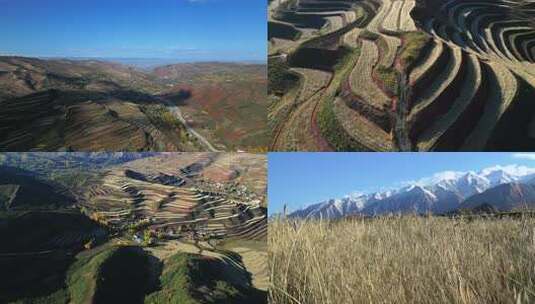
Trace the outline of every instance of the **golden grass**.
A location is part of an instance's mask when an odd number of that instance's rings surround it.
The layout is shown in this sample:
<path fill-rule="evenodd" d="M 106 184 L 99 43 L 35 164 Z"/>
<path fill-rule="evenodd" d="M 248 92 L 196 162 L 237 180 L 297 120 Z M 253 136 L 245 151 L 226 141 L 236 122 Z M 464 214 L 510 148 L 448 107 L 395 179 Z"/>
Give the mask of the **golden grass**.
<path fill-rule="evenodd" d="M 273 220 L 269 226 L 269 265 L 271 272 L 270 303 L 484 303 L 533 303 L 535 299 L 535 219 L 514 220 L 510 219 L 493 220 L 487 219 L 477 219 L 473 220 L 407 216 L 399 217 L 335 222 L 317 221 L 290 222 L 282 220 Z"/>

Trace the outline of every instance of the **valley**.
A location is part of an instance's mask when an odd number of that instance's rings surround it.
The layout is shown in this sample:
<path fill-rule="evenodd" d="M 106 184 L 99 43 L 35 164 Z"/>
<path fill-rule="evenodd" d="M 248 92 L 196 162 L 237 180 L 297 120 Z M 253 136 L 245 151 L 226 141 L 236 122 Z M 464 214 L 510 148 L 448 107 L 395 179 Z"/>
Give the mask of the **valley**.
<path fill-rule="evenodd" d="M 266 131 L 265 65 L 257 64 L 211 62 L 174 64 L 144 70 L 112 62 L 92 60 L 46 59 L 0 56 L 0 105 L 4 109 L 0 115 L 0 151 L 181 151 L 185 152 L 206 151 L 264 151 L 268 138 Z"/>
<path fill-rule="evenodd" d="M 266 161 L 263 155 L 240 153 L 159 153 L 155 152 L 73 153 L 4 153 L 0 154 L 0 232 L 4 243 L 0 255 L 0 263 L 4 270 L 1 276 L 0 302 L 49 303 L 107 303 L 121 301 L 137 303 L 266 303 L 267 282 L 267 244 Z"/>
<path fill-rule="evenodd" d="M 306 0 L 272 0 L 269 6 L 268 34 L 269 52 L 269 127 L 272 132 L 271 149 L 275 151 L 530 151 L 535 147 L 532 132 L 534 112 L 532 101 L 535 96 L 535 54 L 533 33 L 535 29 L 533 3 L 525 0 L 505 1 L 369 0 L 350 1 Z"/>

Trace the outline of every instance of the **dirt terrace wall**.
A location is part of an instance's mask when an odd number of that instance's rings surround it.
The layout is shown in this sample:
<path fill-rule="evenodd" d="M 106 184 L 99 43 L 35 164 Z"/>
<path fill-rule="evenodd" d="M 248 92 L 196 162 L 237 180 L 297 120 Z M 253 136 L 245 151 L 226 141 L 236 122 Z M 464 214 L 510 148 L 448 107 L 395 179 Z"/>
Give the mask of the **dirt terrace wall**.
<path fill-rule="evenodd" d="M 268 40 L 272 39 L 273 38 L 277 38 L 289 40 L 293 40 L 297 38 L 299 36 L 300 32 L 292 26 L 286 24 L 275 22 L 268 22 Z"/>
<path fill-rule="evenodd" d="M 355 111 L 377 125 L 382 129 L 388 133 L 392 130 L 392 116 L 390 112 L 386 109 L 379 109 L 364 101 L 358 96 L 353 93 L 349 87 L 349 80 L 347 79 L 344 83 L 342 92 L 340 96 L 344 101 L 348 107 Z"/>
<path fill-rule="evenodd" d="M 442 151 L 457 151 L 482 117 L 485 107 L 486 102 L 489 96 L 489 90 L 490 78 L 494 75 L 490 67 L 486 64 L 482 64 L 481 85 L 476 94 L 465 110 L 450 128 L 440 137 L 433 150 Z"/>
<path fill-rule="evenodd" d="M 466 58 L 467 54 L 463 50 L 461 66 L 459 70 L 452 81 L 444 91 L 433 101 L 425 108 L 421 110 L 419 114 L 415 116 L 413 120 L 409 122 L 409 137 L 414 143 L 417 139 L 430 124 L 435 121 L 435 119 L 449 110 L 455 99 L 459 96 L 460 90 L 467 74 L 466 67 L 467 69 Z"/>

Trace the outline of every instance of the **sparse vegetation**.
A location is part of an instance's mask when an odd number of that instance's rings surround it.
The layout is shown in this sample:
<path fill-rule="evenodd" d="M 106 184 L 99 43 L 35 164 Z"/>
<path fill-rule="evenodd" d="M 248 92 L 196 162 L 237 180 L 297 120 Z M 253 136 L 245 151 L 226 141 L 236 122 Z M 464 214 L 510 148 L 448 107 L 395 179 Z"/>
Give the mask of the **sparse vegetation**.
<path fill-rule="evenodd" d="M 400 52 L 400 61 L 403 63 L 404 67 L 409 67 L 413 65 L 419 57 L 426 44 L 429 43 L 431 38 L 423 32 L 416 31 L 414 32 L 408 32 L 402 34 L 402 39 L 404 40 L 404 44 Z"/>
<path fill-rule="evenodd" d="M 199 304 L 199 302 L 192 297 L 190 290 L 193 288 L 190 276 L 188 264 L 192 262 L 192 256 L 185 254 L 176 254 L 169 258 L 167 261 L 160 278 L 160 282 L 162 289 L 147 296 L 146 303 L 154 304 L 167 303 Z"/>
<path fill-rule="evenodd" d="M 362 30 L 360 34 L 359 33 L 359 38 L 364 39 L 370 40 L 374 41 L 379 39 L 380 36 L 377 33 L 369 31 L 370 30 Z"/>
<path fill-rule="evenodd" d="M 96 289 L 100 269 L 103 263 L 108 259 L 117 251 L 118 247 L 112 247 L 97 252 L 93 255 L 86 255 L 79 257 L 77 261 L 70 267 L 67 277 L 67 283 L 70 300 L 75 303 L 82 303 L 91 302 Z"/>
<path fill-rule="evenodd" d="M 201 149 L 200 146 L 195 137 L 190 137 L 185 127 L 165 106 L 159 105 L 147 105 L 142 108 L 144 112 L 152 123 L 160 129 L 167 136 L 172 139 L 170 142 L 175 142 L 182 150 Z"/>
<path fill-rule="evenodd" d="M 298 84 L 299 80 L 295 75 L 289 72 L 289 68 L 287 63 L 283 59 L 279 58 L 270 58 L 268 65 L 268 94 L 284 95 L 284 94 L 293 87 Z"/>
<path fill-rule="evenodd" d="M 391 67 L 387 67 L 380 65 L 375 69 L 375 71 L 380 80 L 384 83 L 385 87 L 385 88 L 390 94 L 398 96 L 399 92 L 399 81 L 400 73 L 395 69 Z"/>

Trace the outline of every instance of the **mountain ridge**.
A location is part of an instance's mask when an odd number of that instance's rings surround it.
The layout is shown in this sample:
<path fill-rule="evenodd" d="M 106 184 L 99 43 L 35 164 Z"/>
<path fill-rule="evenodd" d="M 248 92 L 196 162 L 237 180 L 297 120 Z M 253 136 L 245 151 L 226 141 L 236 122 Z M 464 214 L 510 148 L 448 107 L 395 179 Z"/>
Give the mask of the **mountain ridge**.
<path fill-rule="evenodd" d="M 489 196 L 498 193 L 501 199 L 497 203 L 496 210 L 507 210 L 518 207 L 513 201 L 522 198 L 525 205 L 532 197 L 535 202 L 535 188 L 533 188 L 535 169 L 517 166 L 484 168 L 478 172 L 473 171 L 463 172 L 447 172 L 433 176 L 432 178 L 413 182 L 406 186 L 391 190 L 348 196 L 341 199 L 332 198 L 291 212 L 288 216 L 292 218 L 322 218 L 333 219 L 355 215 L 371 216 L 389 214 L 425 213 L 442 214 L 461 209 L 475 208 L 485 203 L 493 203 Z"/>

